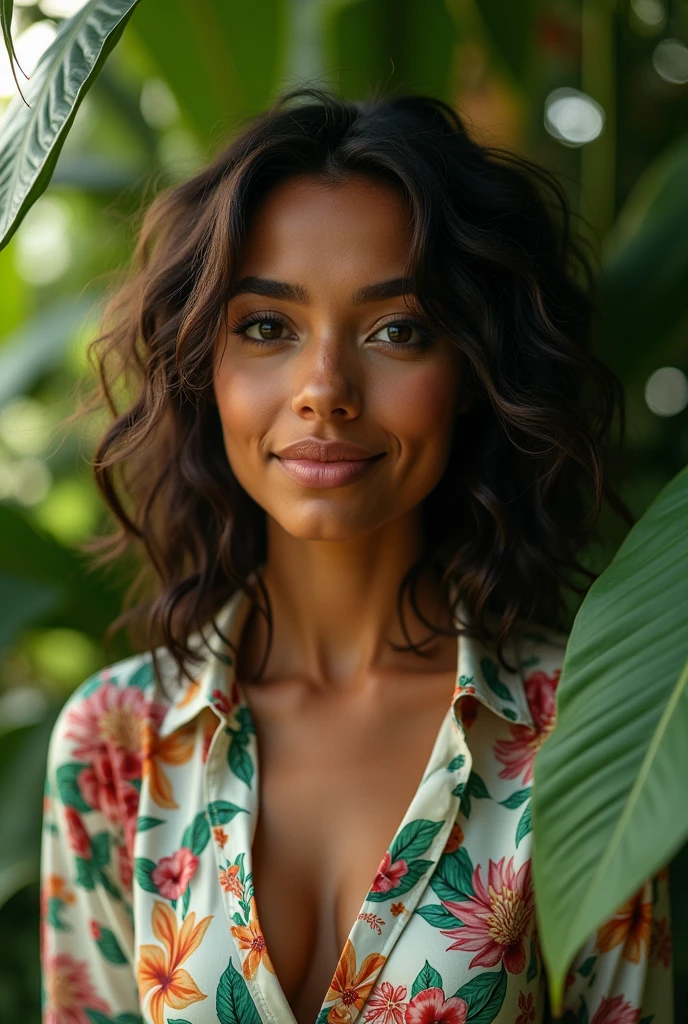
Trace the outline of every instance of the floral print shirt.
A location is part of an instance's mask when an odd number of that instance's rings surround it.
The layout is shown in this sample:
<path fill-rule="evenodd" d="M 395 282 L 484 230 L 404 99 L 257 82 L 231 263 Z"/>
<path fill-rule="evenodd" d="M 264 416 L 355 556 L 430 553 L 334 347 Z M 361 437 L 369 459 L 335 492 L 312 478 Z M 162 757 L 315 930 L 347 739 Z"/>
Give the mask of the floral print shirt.
<path fill-rule="evenodd" d="M 49 754 L 42 862 L 42 950 L 45 1024 L 296 1024 L 266 949 L 252 883 L 251 850 L 260 792 L 255 727 L 226 649 L 211 628 L 204 632 L 210 645 L 192 683 L 178 684 L 178 670 L 165 650 L 160 649 L 164 688 L 155 680 L 150 653 L 131 657 L 96 673 L 73 693 L 55 725 Z M 531 797 L 533 757 L 554 726 L 556 690 L 567 637 L 540 627 L 513 640 L 509 660 L 520 668 L 512 675 L 499 666 L 492 651 L 472 639 L 458 638 L 455 690 L 420 783 L 354 922 L 314 1024 L 539 1024 L 546 1021 L 546 980 L 538 941 L 531 871 Z M 564 1021 L 574 1024 L 672 1024 L 672 967 L 667 872 L 663 868 L 597 930 L 571 964 L 566 985 Z M 220 630 L 237 644 L 251 601 L 238 590 L 216 618 Z"/>

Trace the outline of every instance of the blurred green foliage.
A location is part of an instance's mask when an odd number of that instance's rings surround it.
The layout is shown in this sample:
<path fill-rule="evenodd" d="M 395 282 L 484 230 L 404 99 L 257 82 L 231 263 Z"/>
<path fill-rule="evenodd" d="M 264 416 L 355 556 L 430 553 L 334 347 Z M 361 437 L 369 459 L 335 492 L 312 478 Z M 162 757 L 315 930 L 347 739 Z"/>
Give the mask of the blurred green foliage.
<path fill-rule="evenodd" d="M 92 571 L 77 546 L 107 524 L 89 475 L 88 456 L 99 426 L 95 421 L 64 427 L 88 375 L 84 348 L 94 332 L 108 274 L 125 265 L 134 241 L 132 217 L 157 189 L 184 178 L 204 162 L 243 119 L 262 108 L 280 89 L 308 81 L 331 84 L 353 98 L 372 90 L 429 91 L 455 103 L 479 139 L 516 149 L 557 172 L 598 253 L 600 298 L 595 347 L 625 382 L 629 416 L 628 455 L 619 487 L 636 516 L 688 460 L 688 246 L 688 0 L 527 0 L 511 6 L 495 0 L 209 0 L 142 0 L 76 116 L 46 193 L 31 208 L 0 258 L 0 706 L 0 1022 L 39 1022 L 37 877 L 43 773 L 47 738 L 57 711 L 74 686 L 97 668 L 129 653 L 125 637 L 105 649 L 102 636 L 119 609 L 126 578 Z M 47 41 L 61 17 L 77 9 L 80 0 L 24 0 L 14 11 L 13 34 L 22 67 L 31 70 L 31 38 Z M 678 1007 L 688 1005 L 688 937 L 688 858 L 683 850 L 672 866 Z M 590 564 L 603 569 L 624 535 L 617 520 L 604 518 L 605 546 L 589 553 Z M 8 68 L 0 63 L 0 91 L 9 97 Z"/>

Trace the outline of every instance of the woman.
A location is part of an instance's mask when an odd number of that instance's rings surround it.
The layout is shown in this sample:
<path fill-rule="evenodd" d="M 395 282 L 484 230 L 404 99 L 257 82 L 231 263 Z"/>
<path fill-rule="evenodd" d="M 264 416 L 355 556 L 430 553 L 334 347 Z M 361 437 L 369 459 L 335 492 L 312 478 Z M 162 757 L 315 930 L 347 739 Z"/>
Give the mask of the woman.
<path fill-rule="evenodd" d="M 532 758 L 554 725 L 554 696 L 565 649 L 563 592 L 583 570 L 576 554 L 593 533 L 603 499 L 625 512 L 609 484 L 602 450 L 622 395 L 617 381 L 588 351 L 590 305 L 588 265 L 568 232 L 566 201 L 550 175 L 514 155 L 477 146 L 448 105 L 416 96 L 348 103 L 320 89 L 293 90 L 245 128 L 209 168 L 157 200 L 144 219 L 133 274 L 111 303 L 95 352 L 102 390 L 114 418 L 93 460 L 96 478 L 120 528 L 101 558 L 114 559 L 131 547 L 145 556 L 135 612 L 146 628 L 146 652 L 105 668 L 77 689 L 56 724 L 50 751 L 44 854 L 43 958 L 48 1022 L 256 1023 L 540 1023 L 548 1014 L 530 868 Z M 667 889 L 663 871 L 597 932 L 572 964 L 565 996 L 570 1019 L 602 1024 L 668 1023 L 672 1018 Z"/>

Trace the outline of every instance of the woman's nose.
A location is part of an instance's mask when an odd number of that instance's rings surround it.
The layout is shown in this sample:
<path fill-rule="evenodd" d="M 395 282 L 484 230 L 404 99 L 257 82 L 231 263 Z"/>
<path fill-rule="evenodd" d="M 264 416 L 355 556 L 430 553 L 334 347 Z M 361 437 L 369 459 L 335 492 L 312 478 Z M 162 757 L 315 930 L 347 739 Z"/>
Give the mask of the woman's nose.
<path fill-rule="evenodd" d="M 330 336 L 313 342 L 305 346 L 296 362 L 292 406 L 297 415 L 308 418 L 327 419 L 332 416 L 340 418 L 354 418 L 360 413 L 362 398 L 361 374 L 354 354 L 344 338 Z"/>

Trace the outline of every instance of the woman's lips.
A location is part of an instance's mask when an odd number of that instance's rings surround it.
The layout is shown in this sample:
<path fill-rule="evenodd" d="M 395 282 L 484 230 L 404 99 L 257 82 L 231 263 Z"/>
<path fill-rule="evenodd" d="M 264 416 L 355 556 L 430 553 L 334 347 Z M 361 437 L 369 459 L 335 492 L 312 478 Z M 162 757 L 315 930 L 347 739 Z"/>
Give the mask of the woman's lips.
<path fill-rule="evenodd" d="M 292 478 L 308 487 L 322 488 L 343 486 L 361 478 L 368 471 L 383 457 L 383 453 L 371 458 L 356 460 L 347 460 L 328 462 L 304 459 L 285 459 L 276 457 L 284 469 Z"/>

